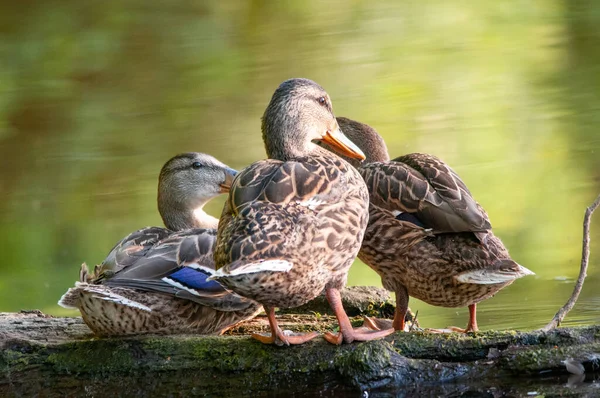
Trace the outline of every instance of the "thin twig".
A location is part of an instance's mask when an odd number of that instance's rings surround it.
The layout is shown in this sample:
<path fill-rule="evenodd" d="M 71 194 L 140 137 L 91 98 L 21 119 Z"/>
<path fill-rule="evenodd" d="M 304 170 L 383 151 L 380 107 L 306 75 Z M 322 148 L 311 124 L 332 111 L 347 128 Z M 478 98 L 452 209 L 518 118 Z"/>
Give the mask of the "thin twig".
<path fill-rule="evenodd" d="M 590 236 L 589 231 L 591 218 L 593 213 L 600 205 L 600 194 L 594 202 L 594 203 L 587 208 L 585 213 L 583 225 L 583 238 L 582 257 L 579 277 L 578 278 L 574 287 L 573 293 L 565 305 L 557 312 L 553 318 L 542 330 L 547 331 L 554 329 L 559 326 L 567 314 L 574 306 L 582 289 L 585 277 L 586 277 L 589 260 L 590 248 L 589 250 L 590 240 Z"/>
<path fill-rule="evenodd" d="M 419 311 L 417 310 L 413 317 L 411 324 L 409 328 L 409 332 L 411 332 L 415 327 L 419 327 L 418 319 L 417 321 Z"/>

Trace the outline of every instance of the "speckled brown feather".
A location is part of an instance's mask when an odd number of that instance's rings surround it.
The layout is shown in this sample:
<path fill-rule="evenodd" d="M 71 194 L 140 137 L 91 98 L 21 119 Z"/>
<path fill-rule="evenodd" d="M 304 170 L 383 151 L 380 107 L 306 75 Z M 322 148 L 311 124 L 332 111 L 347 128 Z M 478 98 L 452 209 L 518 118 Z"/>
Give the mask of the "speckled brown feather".
<path fill-rule="evenodd" d="M 117 243 L 111 250 L 104 261 L 94 269 L 95 278 L 99 278 L 96 282 L 109 277 L 127 267 L 132 265 L 141 258 L 143 258 L 157 243 L 171 235 L 173 231 L 160 227 L 146 227 L 132 233 L 127 236 Z"/>
<path fill-rule="evenodd" d="M 341 128 L 365 153 L 370 163 L 358 166 L 370 193 L 370 218 L 359 255 L 360 259 L 371 267 L 381 276 L 384 287 L 401 297 L 406 294 L 436 306 L 459 307 L 475 304 L 492 296 L 517 278 L 532 273 L 512 260 L 502 242 L 492 232 L 487 214 L 473 198 L 465 184 L 451 168 L 434 156 L 425 154 L 409 154 L 390 161 L 385 146 L 375 130 L 367 125 L 347 119 L 338 118 Z M 410 213 L 415 222 L 404 221 L 401 216 L 403 212 Z M 398 302 L 407 305 L 408 296 Z M 477 327 L 473 318 L 471 326 Z"/>
<path fill-rule="evenodd" d="M 202 212 L 200 218 L 196 213 L 209 200 L 223 192 L 236 172 L 209 155 L 197 153 L 184 153 L 171 158 L 163 167 L 160 174 L 158 199 L 159 211 L 168 228 L 149 227 L 133 232 L 115 245 L 105 260 L 90 273 L 85 265 L 81 268 L 79 282 L 62 297 L 59 304 L 65 307 L 79 309 L 84 320 L 95 333 L 102 335 L 122 335 L 152 333 L 194 333 L 209 334 L 218 333 L 241 321 L 252 317 L 260 311 L 260 304 L 230 292 L 214 282 L 203 284 L 204 280 L 214 272 L 213 248 L 216 241 L 216 229 L 211 229 L 208 225 L 216 225 L 217 220 Z M 178 280 L 168 278 L 182 270 L 189 273 L 191 269 L 198 269 L 190 285 L 182 285 Z"/>
<path fill-rule="evenodd" d="M 244 320 L 254 317 L 261 309 L 259 304 L 223 289 L 200 292 L 195 295 L 186 290 L 176 288 L 161 279 L 183 266 L 190 264 L 199 264 L 208 268 L 214 268 L 213 247 L 216 240 L 216 231 L 208 229 L 193 229 L 172 234 L 145 251 L 145 256 L 140 257 L 133 263 L 107 276 L 103 267 L 96 267 L 97 274 L 89 274 L 86 267 L 82 267 L 80 282 L 66 293 L 61 301 L 61 305 L 79 309 L 86 324 L 98 335 L 124 335 L 153 333 L 176 334 L 180 333 L 217 334 Z M 140 309 L 144 306 L 148 307 L 151 311 Z"/>
<path fill-rule="evenodd" d="M 486 213 L 473 198 L 470 192 L 462 181 L 451 168 L 435 157 L 427 154 L 414 153 L 399 157 L 387 163 L 374 163 L 361 166 L 360 171 L 371 191 L 371 202 L 385 209 L 414 213 L 428 227 L 433 229 L 435 233 L 452 232 L 487 232 L 492 228 Z"/>
<path fill-rule="evenodd" d="M 78 284 L 77 291 L 80 311 L 85 322 L 95 334 L 102 336 L 119 336 L 147 334 L 220 334 L 241 322 L 257 315 L 262 309 L 258 306 L 249 306 L 246 310 L 234 311 L 219 311 L 207 306 L 203 306 L 186 299 L 176 299 L 160 294 L 149 294 L 143 291 L 116 287 L 111 288 L 110 292 L 127 298 L 152 310 L 150 312 L 111 301 L 101 300 L 102 293 L 95 293 L 95 289 L 106 287 L 102 285 L 94 285 Z"/>
<path fill-rule="evenodd" d="M 287 80 L 280 84 L 273 95 L 262 118 L 262 130 L 267 156 L 272 160 L 258 161 L 240 173 L 234 182 L 220 220 L 215 259 L 218 270 L 214 278 L 235 292 L 263 304 L 270 324 L 271 336 L 252 335 L 265 344 L 301 344 L 316 337 L 317 332 L 288 337 L 278 325 L 274 311 L 275 307 L 293 307 L 301 305 L 316 297 L 323 289 L 340 326 L 339 334 L 326 333 L 324 338 L 331 343 L 337 344 L 371 340 L 389 335 L 393 330 L 367 331 L 354 329 L 343 307 L 339 290 L 345 285 L 349 268 L 359 250 L 368 218 L 368 190 L 358 171 L 347 162 L 314 144 L 321 141 L 332 145 L 337 151 L 359 159 L 366 158 L 361 150 L 342 133 L 333 114 L 329 97 L 322 87 L 309 79 L 298 78 Z"/>
<path fill-rule="evenodd" d="M 471 233 L 440 234 L 433 237 L 426 235 L 422 228 L 422 235 L 406 242 L 406 235 L 411 230 L 413 235 L 418 234 L 419 227 L 386 216 L 382 210 L 372 209 L 376 215 L 366 229 L 364 241 L 358 257 L 376 271 L 382 278 L 383 287 L 394 292 L 404 286 L 409 295 L 432 305 L 446 307 L 462 307 L 485 300 L 513 282 L 512 280 L 504 283 L 488 284 L 458 283 L 455 278 L 460 274 L 478 269 L 487 269 L 512 264 L 518 272 L 517 265 L 512 260 L 499 238 L 490 233 L 487 246 L 483 246 Z M 387 221 L 379 222 L 378 217 Z"/>
<path fill-rule="evenodd" d="M 105 278 L 100 268 L 101 273 L 88 279 L 93 284 L 103 283 L 109 286 L 127 286 L 145 289 L 144 282 L 157 281 L 171 273 L 174 269 L 191 264 L 200 264 L 205 267 L 214 269 L 213 248 L 216 242 L 217 230 L 198 228 L 176 232 L 172 232 L 168 237 L 153 245 L 151 249 L 146 250 L 145 256 L 139 257 L 135 263 L 123 268 L 109 278 Z M 147 290 L 155 290 L 154 286 L 147 286 Z"/>
<path fill-rule="evenodd" d="M 256 260 L 284 259 L 293 263 L 293 267 L 288 273 L 268 272 L 230 277 L 220 281 L 237 292 L 269 306 L 292 307 L 301 305 L 315 297 L 327 286 L 339 288 L 344 286 L 348 270 L 352 262 L 352 254 L 358 251 L 367 219 L 368 194 L 365 185 L 357 171 L 342 159 L 331 157 L 308 157 L 285 162 L 274 160 L 259 161 L 245 169 L 235 180 L 219 224 L 219 239 L 215 253 L 217 268 L 227 266 L 230 271 L 239 265 Z"/>

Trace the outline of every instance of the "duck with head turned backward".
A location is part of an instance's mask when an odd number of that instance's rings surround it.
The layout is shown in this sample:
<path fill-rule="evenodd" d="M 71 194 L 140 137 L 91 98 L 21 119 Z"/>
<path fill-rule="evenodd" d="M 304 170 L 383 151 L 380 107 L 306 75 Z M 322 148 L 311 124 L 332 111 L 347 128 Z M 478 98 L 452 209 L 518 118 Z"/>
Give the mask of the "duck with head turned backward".
<path fill-rule="evenodd" d="M 512 260 L 500 239 L 493 234 L 487 213 L 474 199 L 463 181 L 448 165 L 432 155 L 417 153 L 409 154 L 390 160 L 385 142 L 373 128 L 363 123 L 340 117 L 338 122 L 343 132 L 364 151 L 367 160 L 361 165 L 348 158 L 360 172 L 366 183 L 370 194 L 369 221 L 358 257 L 381 275 L 383 287 L 396 293 L 396 311 L 392 326 L 383 321 L 367 320 L 367 325 L 376 330 L 392 327 L 396 330 L 404 330 L 409 295 L 432 305 L 447 307 L 469 306 L 470 318 L 466 329 L 452 328 L 464 332 L 478 330 L 476 315 L 476 304 L 490 297 L 519 278 L 534 273 Z"/>
<path fill-rule="evenodd" d="M 65 293 L 59 303 L 62 307 L 79 309 L 86 324 L 98 335 L 127 335 L 149 333 L 162 333 L 166 334 L 187 333 L 213 334 L 220 333 L 241 321 L 255 316 L 260 310 L 260 305 L 253 301 L 229 292 L 217 283 L 208 279 L 214 272 L 213 249 L 216 239 L 216 227 L 218 220 L 203 212 L 204 205 L 213 198 L 228 191 L 237 172 L 210 156 L 198 153 L 184 153 L 171 158 L 163 167 L 159 176 L 158 199 L 158 208 L 167 228 L 149 227 L 134 232 L 117 243 L 105 260 L 90 273 L 85 265 L 81 269 L 79 282 Z"/>

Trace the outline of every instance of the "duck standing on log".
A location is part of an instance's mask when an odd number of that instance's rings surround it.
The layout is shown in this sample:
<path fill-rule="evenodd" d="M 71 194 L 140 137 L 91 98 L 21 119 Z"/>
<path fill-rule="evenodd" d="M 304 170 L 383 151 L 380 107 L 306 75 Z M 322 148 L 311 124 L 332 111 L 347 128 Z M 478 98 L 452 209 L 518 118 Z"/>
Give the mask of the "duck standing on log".
<path fill-rule="evenodd" d="M 493 234 L 487 213 L 475 200 L 459 176 L 446 164 L 432 155 L 413 153 L 390 160 L 385 142 L 373 128 L 363 123 L 340 117 L 338 121 L 341 130 L 365 153 L 366 161 L 361 164 L 350 159 L 365 180 L 370 194 L 369 221 L 358 257 L 380 275 L 384 287 L 396 294 L 396 309 L 393 324 L 367 319 L 366 324 L 376 330 L 392 327 L 396 330 L 404 330 L 409 298 L 411 296 L 435 306 L 450 307 L 468 306 L 470 317 L 466 329 L 450 328 L 462 332 L 477 331 L 476 303 L 491 297 L 516 279 L 534 273 L 511 259 L 501 240 Z"/>
<path fill-rule="evenodd" d="M 315 141 L 326 142 L 339 152 L 356 159 L 364 159 L 362 152 L 342 134 L 333 113 L 330 97 L 321 86 L 308 79 L 291 79 L 282 83 L 274 93 L 262 119 L 262 132 L 268 159 L 256 162 L 242 171 L 235 179 L 220 220 L 215 257 L 217 269 L 214 278 L 238 294 L 257 301 L 264 306 L 271 328 L 271 336 L 253 335 L 259 341 L 269 344 L 300 344 L 317 336 L 315 332 L 302 335 L 285 334 L 279 327 L 275 315 L 275 307 L 291 308 L 299 306 L 311 300 L 324 290 L 341 328 L 338 334 L 327 333 L 325 337 L 329 342 L 337 344 L 368 340 L 388 335 L 391 331 L 354 330 L 342 306 L 339 290 L 345 285 L 348 271 L 359 249 L 367 223 L 369 196 L 364 181 L 356 169 L 339 157 L 317 145 Z"/>
<path fill-rule="evenodd" d="M 216 282 L 206 280 L 214 271 L 213 248 L 216 241 L 218 219 L 203 212 L 204 205 L 213 198 L 228 191 L 237 172 L 211 156 L 199 153 L 183 153 L 172 158 L 163 167 L 159 176 L 158 197 L 159 212 L 167 228 L 148 227 L 134 232 L 118 242 L 103 262 L 90 275 L 84 263 L 80 273 L 80 281 L 66 292 L 58 303 L 63 307 L 79 309 L 86 324 L 98 335 L 128 335 L 148 333 L 161 333 L 168 334 L 187 333 L 210 334 L 221 333 L 239 322 L 254 317 L 261 309 L 258 303 L 229 292 Z"/>

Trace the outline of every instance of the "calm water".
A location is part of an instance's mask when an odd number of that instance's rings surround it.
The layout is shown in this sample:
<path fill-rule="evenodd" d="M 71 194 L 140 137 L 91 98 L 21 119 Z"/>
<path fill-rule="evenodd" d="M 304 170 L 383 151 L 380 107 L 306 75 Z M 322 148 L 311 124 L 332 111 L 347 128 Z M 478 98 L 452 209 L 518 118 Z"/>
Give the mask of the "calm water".
<path fill-rule="evenodd" d="M 600 3 L 546 1 L 458 2 L 337 1 L 325 6 L 317 0 L 288 5 L 257 1 L 164 2 L 72 1 L 0 2 L 0 311 L 38 308 L 52 314 L 77 315 L 56 306 L 59 296 L 75 281 L 81 262 L 99 263 L 115 242 L 133 229 L 161 223 L 154 203 L 158 171 L 166 159 L 181 151 L 205 151 L 239 169 L 264 156 L 260 133 L 260 117 L 276 85 L 287 78 L 303 76 L 316 80 L 330 92 L 336 114 L 370 123 L 383 135 L 393 156 L 418 151 L 433 153 L 452 165 L 489 213 L 497 235 L 503 238 L 514 259 L 538 274 L 521 280 L 480 306 L 479 323 L 482 328 L 537 328 L 546 323 L 570 294 L 579 269 L 582 215 L 600 190 Z M 584 291 L 567 324 L 599 323 L 600 296 L 600 213 L 592 224 L 592 259 Z M 412 300 L 423 326 L 466 325 L 467 310 L 434 308 Z M 377 275 L 358 261 L 350 273 L 349 284 L 381 285 Z M 222 198 L 210 206 L 209 212 L 220 215 Z"/>

